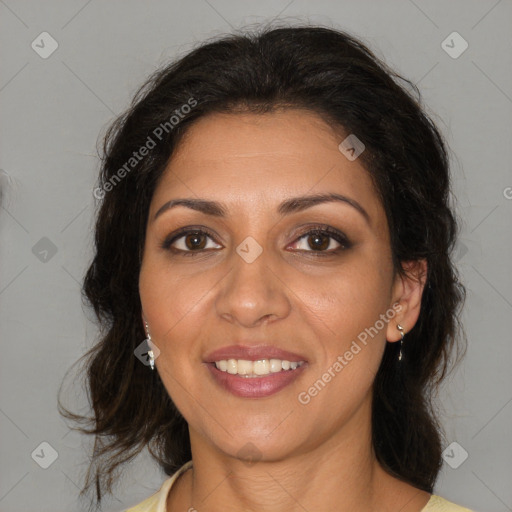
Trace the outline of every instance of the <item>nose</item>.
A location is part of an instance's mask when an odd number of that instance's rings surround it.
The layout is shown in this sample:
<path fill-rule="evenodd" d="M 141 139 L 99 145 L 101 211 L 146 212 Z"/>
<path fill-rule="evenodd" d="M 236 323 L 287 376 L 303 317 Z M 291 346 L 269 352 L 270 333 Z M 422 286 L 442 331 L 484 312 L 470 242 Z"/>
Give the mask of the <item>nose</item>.
<path fill-rule="evenodd" d="M 233 264 L 231 271 L 221 282 L 218 295 L 216 299 L 216 309 L 219 316 L 235 324 L 248 328 L 285 318 L 290 312 L 291 305 L 288 294 L 292 292 L 279 276 L 278 264 L 274 258 L 271 262 L 270 254 L 264 250 L 254 261 L 244 258 L 234 251 L 232 256 Z"/>

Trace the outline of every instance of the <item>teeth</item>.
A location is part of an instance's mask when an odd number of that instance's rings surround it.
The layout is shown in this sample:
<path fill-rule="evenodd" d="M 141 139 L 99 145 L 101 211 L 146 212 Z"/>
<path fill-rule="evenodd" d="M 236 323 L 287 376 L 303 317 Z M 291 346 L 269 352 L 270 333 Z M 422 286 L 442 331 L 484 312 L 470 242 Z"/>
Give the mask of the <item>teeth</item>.
<path fill-rule="evenodd" d="M 237 364 L 237 360 L 231 359 L 227 361 L 227 372 L 231 374 L 237 374 L 238 368 Z"/>
<path fill-rule="evenodd" d="M 224 360 L 216 361 L 215 364 L 218 369 L 233 375 L 237 374 L 246 377 L 255 377 L 272 373 L 277 373 L 283 371 L 294 370 L 303 365 L 305 361 L 295 362 L 291 362 L 287 360 L 273 359 L 263 359 L 254 361 L 230 359 L 228 360 Z"/>
<path fill-rule="evenodd" d="M 237 373 L 240 375 L 247 375 L 252 373 L 253 371 L 253 365 L 251 361 L 241 360 L 237 361 L 235 360 L 231 360 L 234 361 L 237 366 Z"/>
<path fill-rule="evenodd" d="M 271 373 L 275 373 L 279 372 L 283 369 L 282 365 L 282 361 L 278 359 L 270 359 L 270 371 Z"/>

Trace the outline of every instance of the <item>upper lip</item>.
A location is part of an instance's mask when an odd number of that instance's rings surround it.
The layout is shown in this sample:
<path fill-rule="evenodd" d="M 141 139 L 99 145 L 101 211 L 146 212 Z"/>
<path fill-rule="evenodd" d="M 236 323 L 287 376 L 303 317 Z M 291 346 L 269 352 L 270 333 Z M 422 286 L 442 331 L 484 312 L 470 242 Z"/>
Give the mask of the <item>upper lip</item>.
<path fill-rule="evenodd" d="M 294 362 L 306 361 L 305 357 L 295 353 L 281 349 L 272 345 L 259 345 L 255 346 L 241 345 L 232 345 L 219 348 L 206 354 L 204 358 L 205 362 L 210 363 L 222 360 L 239 359 L 255 361 L 257 360 L 274 358 Z"/>

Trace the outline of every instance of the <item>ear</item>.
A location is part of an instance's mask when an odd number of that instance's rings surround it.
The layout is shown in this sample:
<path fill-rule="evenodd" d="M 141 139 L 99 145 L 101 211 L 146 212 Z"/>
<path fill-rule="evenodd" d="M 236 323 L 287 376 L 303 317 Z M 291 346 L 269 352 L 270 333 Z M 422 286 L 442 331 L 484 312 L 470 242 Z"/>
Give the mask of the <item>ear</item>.
<path fill-rule="evenodd" d="M 425 259 L 403 262 L 401 263 L 406 275 L 396 274 L 392 294 L 393 299 L 392 304 L 398 303 L 401 307 L 393 319 L 388 323 L 386 337 L 387 341 L 392 342 L 398 341 L 402 338 L 400 332 L 397 328 L 397 323 L 402 326 L 405 334 L 413 328 L 418 319 L 421 307 L 421 300 L 427 276 L 427 263 Z"/>

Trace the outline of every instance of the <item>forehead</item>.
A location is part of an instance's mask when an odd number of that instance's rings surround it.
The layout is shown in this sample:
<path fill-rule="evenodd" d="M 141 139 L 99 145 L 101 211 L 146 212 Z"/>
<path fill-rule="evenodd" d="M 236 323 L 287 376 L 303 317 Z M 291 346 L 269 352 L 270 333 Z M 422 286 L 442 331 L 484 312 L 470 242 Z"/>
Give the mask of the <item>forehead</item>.
<path fill-rule="evenodd" d="M 286 198 L 299 195 L 332 192 L 350 196 L 364 205 L 370 216 L 377 220 L 384 214 L 369 174 L 358 160 L 350 161 L 340 151 L 338 146 L 346 136 L 341 129 L 336 131 L 312 111 L 289 109 L 263 114 L 211 114 L 201 118 L 191 125 L 175 151 L 154 194 L 151 210 L 153 214 L 161 203 L 177 197 L 199 197 L 220 201 L 239 209 L 250 207 L 270 207 Z"/>
<path fill-rule="evenodd" d="M 189 128 L 173 156 L 173 161 L 178 164 L 180 160 L 186 159 L 187 163 L 193 162 L 200 165 L 209 162 L 215 163 L 220 158 L 277 160 L 325 157 L 333 148 L 338 146 L 340 137 L 316 114 L 308 110 L 288 109 L 263 114 L 243 113 L 214 113 L 199 119 Z"/>

